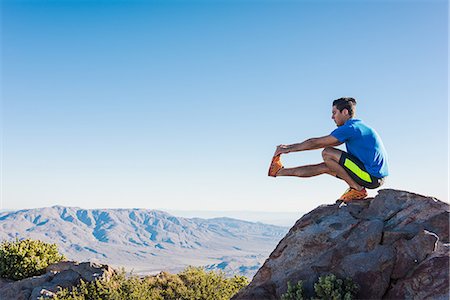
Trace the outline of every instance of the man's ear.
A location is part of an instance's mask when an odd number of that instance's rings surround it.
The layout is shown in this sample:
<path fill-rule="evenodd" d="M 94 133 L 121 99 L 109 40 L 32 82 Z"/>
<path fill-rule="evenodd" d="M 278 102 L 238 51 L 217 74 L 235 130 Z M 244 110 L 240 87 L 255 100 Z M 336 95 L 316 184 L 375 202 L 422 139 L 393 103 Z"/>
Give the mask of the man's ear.
<path fill-rule="evenodd" d="M 348 109 L 344 108 L 342 111 L 342 114 L 346 116 L 349 116 L 349 113 Z"/>

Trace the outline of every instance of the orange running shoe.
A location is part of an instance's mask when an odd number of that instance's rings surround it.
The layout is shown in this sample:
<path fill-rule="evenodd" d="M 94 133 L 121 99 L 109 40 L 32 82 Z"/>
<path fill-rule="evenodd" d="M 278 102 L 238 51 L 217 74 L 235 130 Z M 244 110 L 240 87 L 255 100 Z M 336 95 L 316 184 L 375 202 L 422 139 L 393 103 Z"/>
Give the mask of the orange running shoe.
<path fill-rule="evenodd" d="M 276 177 L 276 174 L 283 168 L 284 168 L 281 162 L 280 155 L 279 155 L 272 157 L 272 161 L 269 169 L 268 176 Z"/>
<path fill-rule="evenodd" d="M 364 188 L 360 191 L 357 190 L 353 188 L 350 188 L 338 199 L 344 202 L 348 202 L 352 200 L 361 200 L 367 197 L 368 195 L 366 189 Z"/>

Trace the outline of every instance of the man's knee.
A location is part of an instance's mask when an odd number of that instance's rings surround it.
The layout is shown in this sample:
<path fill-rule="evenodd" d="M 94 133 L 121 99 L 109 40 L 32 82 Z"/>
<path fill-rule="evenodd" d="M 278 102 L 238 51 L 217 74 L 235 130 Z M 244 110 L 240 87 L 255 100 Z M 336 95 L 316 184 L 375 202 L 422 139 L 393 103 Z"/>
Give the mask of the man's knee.
<path fill-rule="evenodd" d="M 327 147 L 322 150 L 322 156 L 324 160 L 330 159 L 332 156 L 332 151 L 335 149 L 331 147 Z"/>
<path fill-rule="evenodd" d="M 322 152 L 322 156 L 324 161 L 331 160 L 336 161 L 338 162 L 342 153 L 341 152 L 341 151 L 335 148 L 331 147 L 325 147 Z"/>

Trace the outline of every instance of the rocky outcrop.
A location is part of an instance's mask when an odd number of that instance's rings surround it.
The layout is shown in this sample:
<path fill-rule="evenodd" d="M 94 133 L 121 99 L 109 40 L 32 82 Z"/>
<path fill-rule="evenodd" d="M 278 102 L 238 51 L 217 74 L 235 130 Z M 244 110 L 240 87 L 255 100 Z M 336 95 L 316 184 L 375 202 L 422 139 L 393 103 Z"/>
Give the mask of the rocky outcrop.
<path fill-rule="evenodd" d="M 320 206 L 298 220 L 278 245 L 255 275 L 249 286 L 236 295 L 233 299 L 279 299 L 287 289 L 287 282 L 295 283 L 302 279 L 307 296 L 313 296 L 313 284 L 320 276 L 332 273 L 340 277 L 350 277 L 360 285 L 358 299 L 449 299 L 449 204 L 436 199 L 398 190 L 380 190 L 376 197 L 341 205 L 337 204 Z"/>
<path fill-rule="evenodd" d="M 115 271 L 110 266 L 87 262 L 80 263 L 71 261 L 66 261 L 51 265 L 47 268 L 45 274 L 24 279 L 23 280 L 15 281 L 4 279 L 0 279 L 0 299 L 17 300 L 36 300 L 42 297 L 51 299 L 60 288 L 65 288 L 74 286 L 80 283 L 80 280 L 88 282 L 98 279 L 109 279 Z"/>

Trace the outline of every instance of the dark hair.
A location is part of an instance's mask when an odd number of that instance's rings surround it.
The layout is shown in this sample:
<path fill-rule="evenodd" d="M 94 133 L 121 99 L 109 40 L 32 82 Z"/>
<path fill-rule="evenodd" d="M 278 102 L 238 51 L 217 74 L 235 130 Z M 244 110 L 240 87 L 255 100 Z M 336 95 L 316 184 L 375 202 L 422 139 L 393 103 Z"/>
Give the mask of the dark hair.
<path fill-rule="evenodd" d="M 333 101 L 333 106 L 337 106 L 335 107 L 341 112 L 345 109 L 347 109 L 349 113 L 350 117 L 353 117 L 355 113 L 356 101 L 354 98 L 348 97 L 343 97 Z"/>

